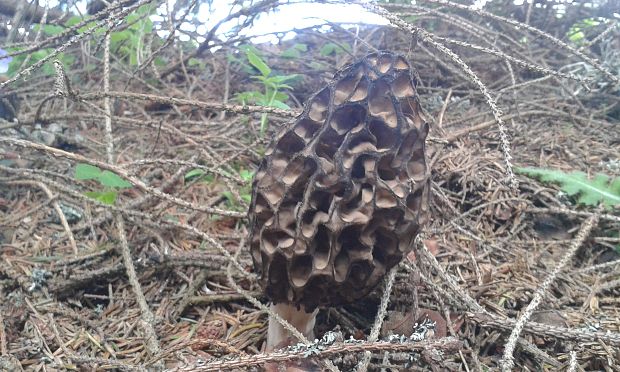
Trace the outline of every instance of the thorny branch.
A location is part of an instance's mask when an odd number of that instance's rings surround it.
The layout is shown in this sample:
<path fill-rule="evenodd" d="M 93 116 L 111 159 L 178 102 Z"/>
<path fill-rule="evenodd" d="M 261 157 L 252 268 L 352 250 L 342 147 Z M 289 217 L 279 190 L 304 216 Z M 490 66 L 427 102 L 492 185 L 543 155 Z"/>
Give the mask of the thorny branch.
<path fill-rule="evenodd" d="M 519 335 L 535 310 L 544 298 L 550 286 L 556 279 L 558 275 L 572 259 L 585 240 L 589 236 L 591 229 L 597 225 L 599 218 L 599 214 L 594 214 L 583 223 L 572 245 L 558 264 L 537 289 L 532 299 L 517 321 L 513 330 L 506 344 L 501 364 L 504 372 L 511 371 L 514 366 L 514 359 L 512 355 Z"/>
<path fill-rule="evenodd" d="M 395 343 L 384 341 L 349 343 L 337 343 L 321 349 L 295 352 L 280 351 L 267 354 L 262 354 L 249 356 L 245 356 L 225 361 L 208 362 L 203 365 L 199 364 L 183 367 L 174 368 L 170 372 L 197 371 L 213 371 L 258 365 L 271 362 L 283 362 L 301 359 L 311 357 L 315 357 L 323 359 L 329 359 L 340 354 L 362 352 L 380 352 L 384 351 L 397 352 L 406 352 L 428 350 L 438 350 L 447 353 L 454 352 L 460 348 L 461 342 L 453 338 L 450 337 L 433 341 Z"/>
<path fill-rule="evenodd" d="M 146 347 L 151 357 L 158 356 L 161 352 L 158 336 L 155 331 L 156 319 L 147 302 L 141 285 L 138 279 L 126 235 L 124 216 L 120 213 L 114 213 L 113 218 L 115 223 L 118 240 L 120 244 L 119 249 L 128 279 L 131 286 L 141 313 L 141 320 L 140 325 L 144 333 Z M 107 161 L 110 165 L 115 163 L 114 150 L 114 138 L 112 132 L 112 111 L 110 98 L 106 96 L 103 103 L 106 115 L 105 122 L 105 133 Z M 110 88 L 110 48 L 111 36 L 108 32 L 105 37 L 104 46 L 104 92 L 109 92 Z M 163 361 L 156 361 L 153 365 L 154 370 L 161 371 L 164 367 Z"/>

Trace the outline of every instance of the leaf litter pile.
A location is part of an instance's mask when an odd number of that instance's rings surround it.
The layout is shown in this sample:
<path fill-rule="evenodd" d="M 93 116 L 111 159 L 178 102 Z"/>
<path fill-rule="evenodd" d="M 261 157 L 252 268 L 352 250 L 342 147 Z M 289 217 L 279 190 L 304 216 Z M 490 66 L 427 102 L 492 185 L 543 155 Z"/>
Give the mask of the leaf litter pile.
<path fill-rule="evenodd" d="M 0 161 L 0 370 L 258 370 L 267 363 L 314 357 L 328 361 L 323 368 L 352 372 L 368 350 L 373 353 L 367 370 L 618 370 L 620 363 L 620 80 L 620 31 L 615 20 L 593 19 L 569 6 L 563 19 L 550 18 L 543 10 L 497 3 L 483 12 L 445 1 L 431 0 L 412 6 L 366 7 L 391 21 L 392 26 L 345 26 L 330 23 L 328 32 L 309 27 L 281 44 L 249 44 L 240 31 L 257 16 L 279 5 L 264 1 L 229 16 L 243 26 L 222 39 L 210 39 L 199 47 L 178 41 L 146 39 L 148 46 L 133 50 L 132 37 L 146 12 L 126 1 L 97 13 L 94 18 L 123 20 L 111 32 L 110 45 L 92 22 L 45 33 L 28 47 L 37 57 L 26 61 L 20 43 L 12 43 L 13 65 L 1 88 Z M 315 330 L 320 342 L 264 354 L 268 302 L 258 286 L 248 248 L 246 215 L 253 173 L 274 133 L 301 112 L 302 104 L 342 66 L 377 49 L 402 53 L 418 71 L 421 103 L 432 128 L 427 143 L 432 173 L 431 221 L 414 248 L 400 266 L 388 293 L 383 285 L 355 304 L 320 310 Z M 24 68 L 51 54 L 50 62 L 19 75 Z M 175 23 L 188 16 L 187 9 L 176 9 Z M 377 339 L 368 339 L 372 328 L 381 329 Z M 51 55 L 64 44 L 63 54 Z"/>

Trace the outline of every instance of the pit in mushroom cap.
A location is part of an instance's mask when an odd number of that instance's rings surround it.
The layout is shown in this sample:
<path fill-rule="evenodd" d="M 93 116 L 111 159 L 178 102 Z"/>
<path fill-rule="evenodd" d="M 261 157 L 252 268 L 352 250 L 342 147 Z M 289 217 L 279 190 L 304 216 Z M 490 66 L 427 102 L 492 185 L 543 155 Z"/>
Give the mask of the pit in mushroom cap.
<path fill-rule="evenodd" d="M 430 187 L 425 152 L 425 141 L 429 128 L 421 113 L 412 68 L 404 57 L 388 52 L 371 54 L 340 70 L 331 82 L 308 100 L 301 115 L 278 134 L 267 150 L 254 178 L 250 213 L 250 248 L 256 270 L 260 275 L 260 284 L 273 303 L 287 303 L 302 306 L 309 313 L 319 306 L 333 306 L 352 302 L 368 294 L 388 271 L 409 251 L 420 228 L 427 220 Z"/>

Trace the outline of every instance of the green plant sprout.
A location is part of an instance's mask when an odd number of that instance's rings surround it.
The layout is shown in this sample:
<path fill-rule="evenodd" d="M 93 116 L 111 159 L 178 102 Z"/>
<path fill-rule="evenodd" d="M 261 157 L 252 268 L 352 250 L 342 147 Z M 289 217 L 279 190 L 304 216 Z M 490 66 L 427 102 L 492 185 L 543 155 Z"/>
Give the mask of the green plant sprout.
<path fill-rule="evenodd" d="M 238 94 L 236 98 L 244 105 L 250 103 L 263 106 L 284 109 L 291 109 L 284 101 L 288 100 L 289 96 L 280 90 L 293 88 L 285 83 L 298 79 L 298 75 L 273 75 L 272 70 L 259 55 L 250 49 L 245 50 L 246 57 L 251 66 L 260 72 L 260 75 L 251 76 L 252 78 L 261 82 L 263 86 L 263 92 L 257 91 L 249 91 Z M 266 113 L 261 114 L 260 131 L 260 136 L 263 137 L 266 131 L 268 119 Z"/>
<path fill-rule="evenodd" d="M 242 200 L 248 205 L 251 201 L 251 183 L 253 176 L 253 172 L 248 170 L 242 169 L 238 172 L 240 177 L 244 183 L 239 190 L 239 194 Z M 245 210 L 245 206 L 240 205 L 239 203 L 230 191 L 225 191 L 221 194 L 226 198 L 226 203 L 228 207 L 234 210 L 241 211 Z"/>
<path fill-rule="evenodd" d="M 106 170 L 102 170 L 98 167 L 83 163 L 80 163 L 76 165 L 74 177 L 77 180 L 97 180 L 101 186 L 105 187 L 105 191 L 98 191 L 86 192 L 85 195 L 108 205 L 114 205 L 117 198 L 119 189 L 131 188 L 132 184 L 123 179 L 113 172 Z"/>
<path fill-rule="evenodd" d="M 207 173 L 203 170 L 198 168 L 195 168 L 186 173 L 184 177 L 185 181 L 190 181 L 199 178 L 201 182 L 202 181 L 208 183 L 213 182 L 215 178 L 214 177 L 214 176 L 210 174 L 205 174 Z"/>
<path fill-rule="evenodd" d="M 245 169 L 240 169 L 238 172 L 239 178 L 243 181 L 243 185 L 240 187 L 239 194 L 241 198 L 244 202 L 249 204 L 251 200 L 251 183 L 254 173 Z M 199 182 L 211 183 L 215 181 L 215 177 L 213 175 L 207 174 L 204 170 L 196 168 L 198 169 L 193 169 L 186 173 L 184 177 L 186 181 L 194 179 L 199 179 Z M 226 206 L 233 210 L 240 211 L 245 210 L 245 206 L 241 205 L 236 199 L 230 191 L 225 191 L 221 194 L 226 200 Z"/>
<path fill-rule="evenodd" d="M 130 66 L 137 66 L 147 59 L 143 56 L 148 53 L 147 48 L 146 38 L 153 34 L 153 23 L 149 16 L 155 14 L 156 7 L 152 5 L 144 5 L 137 9 L 135 13 L 128 15 L 125 20 L 128 26 L 122 31 L 114 32 L 110 35 L 111 49 L 122 59 L 128 59 Z"/>
<path fill-rule="evenodd" d="M 144 56 L 148 51 L 148 46 L 145 42 L 146 38 L 153 34 L 153 23 L 149 16 L 155 13 L 156 7 L 152 5 L 143 5 L 133 13 L 127 16 L 124 21 L 126 25 L 122 31 L 115 31 L 110 34 L 112 52 L 117 56 L 119 60 L 126 61 L 132 66 L 136 66 L 145 60 Z M 7 76 L 14 77 L 19 71 L 32 65 L 53 53 L 54 49 L 46 48 L 28 54 L 24 54 L 13 57 L 8 67 Z M 40 31 L 44 35 L 50 37 L 59 35 L 83 20 L 81 16 L 72 16 L 62 26 L 56 25 L 34 25 L 32 30 L 36 32 Z M 59 53 L 56 58 L 62 63 L 65 69 L 69 70 L 77 60 L 72 54 Z M 45 75 L 52 76 L 56 73 L 54 65 L 50 62 L 43 65 L 41 69 Z M 97 24 L 93 21 L 78 29 L 77 33 L 82 33 Z M 101 26 L 93 34 L 100 36 L 106 35 L 107 30 Z M 22 47 L 16 48 L 7 48 L 7 52 L 18 52 Z M 156 37 L 154 41 L 160 40 Z"/>
<path fill-rule="evenodd" d="M 293 59 L 300 58 L 302 54 L 303 53 L 307 52 L 308 48 L 307 44 L 301 43 L 296 43 L 291 47 L 282 52 L 280 55 L 282 58 Z"/>
<path fill-rule="evenodd" d="M 569 40 L 574 43 L 578 45 L 584 44 L 588 41 L 586 37 L 586 32 L 592 32 L 594 28 L 605 22 L 605 19 L 596 17 L 597 18 L 586 18 L 574 23 L 570 28 L 566 34 Z"/>
<path fill-rule="evenodd" d="M 348 44 L 342 43 L 344 44 L 338 44 L 331 42 L 329 42 L 322 46 L 319 52 L 321 56 L 328 56 L 334 54 L 334 55 L 338 55 L 347 52 L 351 52 L 351 48 Z"/>
<path fill-rule="evenodd" d="M 620 206 L 620 176 L 613 179 L 603 173 L 596 174 L 592 180 L 588 179 L 585 173 L 576 171 L 575 172 L 567 173 L 558 170 L 539 168 L 516 168 L 516 172 L 535 178 L 539 179 L 544 182 L 560 183 L 562 190 L 570 196 L 577 196 L 576 203 L 591 206 L 595 206 L 601 203 L 607 207 Z"/>

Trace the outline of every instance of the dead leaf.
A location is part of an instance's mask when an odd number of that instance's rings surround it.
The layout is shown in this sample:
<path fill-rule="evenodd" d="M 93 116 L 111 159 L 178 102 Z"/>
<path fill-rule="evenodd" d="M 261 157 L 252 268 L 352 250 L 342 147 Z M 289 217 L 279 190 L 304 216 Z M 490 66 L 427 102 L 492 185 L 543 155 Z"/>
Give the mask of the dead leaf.
<path fill-rule="evenodd" d="M 478 264 L 480 270 L 482 282 L 482 285 L 492 282 L 495 272 L 496 269 L 495 266 L 487 263 L 482 263 Z"/>
<path fill-rule="evenodd" d="M 226 324 L 220 320 L 215 320 L 206 323 L 196 331 L 197 336 L 201 339 L 222 339 L 225 334 L 226 334 L 227 330 Z"/>
<path fill-rule="evenodd" d="M 569 221 L 553 215 L 539 214 L 534 219 L 534 229 L 541 238 L 546 240 L 555 239 L 562 240 L 571 238 L 571 234 L 569 232 L 571 225 Z"/>
<path fill-rule="evenodd" d="M 417 321 L 419 324 L 425 319 L 429 319 L 436 323 L 435 328 L 435 333 L 428 338 L 442 338 L 447 336 L 447 322 L 440 313 L 434 310 L 426 309 L 422 309 L 421 314 Z"/>
<path fill-rule="evenodd" d="M 463 314 L 450 313 L 450 318 L 452 322 L 453 330 L 455 333 L 459 331 L 464 323 L 465 322 L 465 318 Z"/>
<path fill-rule="evenodd" d="M 434 334 L 430 335 L 430 338 L 441 338 L 447 336 L 447 323 L 444 317 L 437 311 L 429 309 L 419 309 L 417 319 L 415 319 L 413 311 L 405 312 L 396 311 L 388 312 L 387 316 L 382 328 L 381 333 L 382 337 L 385 337 L 391 334 L 397 334 L 404 335 L 408 337 L 413 333 L 416 323 L 421 324 L 426 318 L 436 323 Z M 454 324 L 456 332 L 460 328 L 464 321 L 464 320 L 457 315 L 454 319 L 458 320 Z"/>
<path fill-rule="evenodd" d="M 407 259 L 410 263 L 414 264 L 416 261 L 416 256 L 413 250 L 407 254 Z"/>
<path fill-rule="evenodd" d="M 439 250 L 439 244 L 437 240 L 435 239 L 428 239 L 424 241 L 424 244 L 433 256 L 436 256 Z"/>
<path fill-rule="evenodd" d="M 594 314 L 598 312 L 599 310 L 599 301 L 597 296 L 593 296 L 590 300 L 589 303 L 590 311 Z"/>
<path fill-rule="evenodd" d="M 532 314 L 531 319 L 534 323 L 535 322 L 548 325 L 556 327 L 568 327 L 565 317 L 558 311 L 554 310 L 549 310 L 547 311 L 542 311 Z"/>
<path fill-rule="evenodd" d="M 498 205 L 495 209 L 494 214 L 496 219 L 503 221 L 506 221 L 510 219 L 514 211 L 513 208 L 505 207 L 507 206 Z"/>
<path fill-rule="evenodd" d="M 407 336 L 411 335 L 413 327 L 415 323 L 413 311 L 404 313 L 399 311 L 389 311 L 383 324 L 381 332 L 382 337 L 386 337 L 391 334 L 401 334 Z"/>

